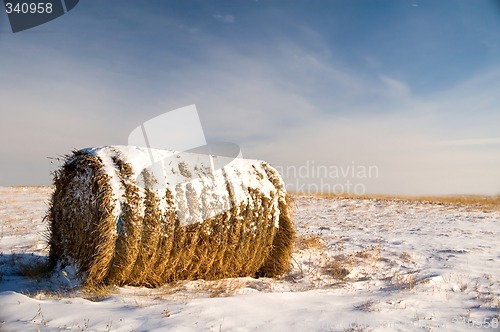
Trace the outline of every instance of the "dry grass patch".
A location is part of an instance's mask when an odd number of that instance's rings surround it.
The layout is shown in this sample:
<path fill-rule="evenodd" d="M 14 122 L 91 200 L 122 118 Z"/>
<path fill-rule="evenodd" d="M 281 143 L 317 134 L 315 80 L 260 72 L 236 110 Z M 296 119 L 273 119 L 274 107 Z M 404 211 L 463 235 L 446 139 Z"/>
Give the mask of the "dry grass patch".
<path fill-rule="evenodd" d="M 345 280 L 350 273 L 352 268 L 355 263 L 352 256 L 339 255 L 329 259 L 323 264 L 322 269 L 324 273 L 337 280 Z"/>
<path fill-rule="evenodd" d="M 102 301 L 108 298 L 111 294 L 116 292 L 117 290 L 118 289 L 114 286 L 110 285 L 105 285 L 101 284 L 99 285 L 86 285 L 88 286 L 83 289 L 83 297 L 89 301 L 98 302 Z"/>
<path fill-rule="evenodd" d="M 419 278 L 416 273 L 412 273 L 402 274 L 396 270 L 390 278 L 390 285 L 396 288 L 400 291 L 405 290 L 411 290 L 419 285 L 426 284 L 430 283 L 431 279 L 427 277 Z"/>
<path fill-rule="evenodd" d="M 400 259 L 401 257 L 402 261 L 408 263 L 413 262 L 413 255 L 411 253 L 404 251 L 406 252 L 404 252 L 400 254 Z"/>
<path fill-rule="evenodd" d="M 372 299 L 370 299 L 358 305 L 356 305 L 355 304 L 354 309 L 366 312 L 371 312 L 380 311 L 380 310 L 377 306 L 379 302 L 376 301 Z"/>
<path fill-rule="evenodd" d="M 208 292 L 210 297 L 226 297 L 234 295 L 243 287 L 243 283 L 237 279 L 228 279 L 226 280 L 221 280 L 206 282 L 203 289 Z"/>
<path fill-rule="evenodd" d="M 297 249 L 304 250 L 324 250 L 326 247 L 326 245 L 319 235 L 311 235 L 305 234 L 307 235 L 300 234 L 302 235 L 297 235 L 295 240 L 296 246 Z"/>
<path fill-rule="evenodd" d="M 361 258 L 365 265 L 376 266 L 376 265 L 379 261 L 381 257 L 382 246 L 380 245 L 373 245 L 369 247 L 360 251 L 358 251 L 353 255 L 357 258 Z"/>

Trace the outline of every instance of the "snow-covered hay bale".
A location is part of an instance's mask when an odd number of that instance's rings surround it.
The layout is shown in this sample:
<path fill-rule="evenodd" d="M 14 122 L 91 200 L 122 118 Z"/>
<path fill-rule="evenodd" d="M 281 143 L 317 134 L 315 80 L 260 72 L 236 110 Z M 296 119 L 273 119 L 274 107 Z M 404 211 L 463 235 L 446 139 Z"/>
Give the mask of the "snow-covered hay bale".
<path fill-rule="evenodd" d="M 50 260 L 52 264 L 74 264 L 88 285 L 107 284 L 156 286 L 181 279 L 213 279 L 242 276 L 277 276 L 287 271 L 290 265 L 294 233 L 289 202 L 282 180 L 278 172 L 264 161 L 236 159 L 125 146 L 111 146 L 75 151 L 54 175 L 55 187 L 48 216 L 50 224 Z"/>

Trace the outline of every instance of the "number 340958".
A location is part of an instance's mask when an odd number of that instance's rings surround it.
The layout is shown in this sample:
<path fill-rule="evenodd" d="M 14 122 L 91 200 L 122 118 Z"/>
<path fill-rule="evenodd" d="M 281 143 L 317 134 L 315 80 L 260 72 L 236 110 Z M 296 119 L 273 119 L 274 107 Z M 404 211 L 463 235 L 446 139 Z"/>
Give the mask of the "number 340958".
<path fill-rule="evenodd" d="M 27 13 L 35 14 L 33 13 L 42 14 L 46 13 L 48 14 L 52 13 L 53 8 L 51 3 L 45 3 L 18 3 L 17 4 L 7 3 L 5 5 L 7 14 L 15 13 L 22 14 L 29 14 Z"/>

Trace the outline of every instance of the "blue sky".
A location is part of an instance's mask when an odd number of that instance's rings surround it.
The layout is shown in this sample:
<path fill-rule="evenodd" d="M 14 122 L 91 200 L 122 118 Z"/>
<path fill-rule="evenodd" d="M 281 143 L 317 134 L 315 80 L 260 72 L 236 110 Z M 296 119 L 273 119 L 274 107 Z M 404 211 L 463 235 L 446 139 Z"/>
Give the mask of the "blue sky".
<path fill-rule="evenodd" d="M 126 144 L 128 135 L 138 124 L 167 111 L 196 103 L 208 141 L 230 141 L 240 145 L 245 157 L 264 159 L 277 166 L 325 165 L 330 167 L 375 166 L 379 169 L 377 178 L 349 179 L 364 186 L 366 192 L 404 194 L 500 194 L 500 6 L 494 1 L 164 1 L 102 1 L 86 0 L 62 17 L 36 28 L 12 34 L 5 13 L 0 14 L 0 93 L 3 120 L 0 125 L 2 164 L 0 172 L 0 185 L 50 184 L 50 171 L 56 167 L 47 158 L 65 154 L 74 149 L 97 145 Z M 347 179 L 329 178 L 324 181 L 344 183 Z M 286 180 L 294 184 L 297 179 L 285 174 Z M 299 180 L 305 183 L 318 182 L 313 178 Z"/>

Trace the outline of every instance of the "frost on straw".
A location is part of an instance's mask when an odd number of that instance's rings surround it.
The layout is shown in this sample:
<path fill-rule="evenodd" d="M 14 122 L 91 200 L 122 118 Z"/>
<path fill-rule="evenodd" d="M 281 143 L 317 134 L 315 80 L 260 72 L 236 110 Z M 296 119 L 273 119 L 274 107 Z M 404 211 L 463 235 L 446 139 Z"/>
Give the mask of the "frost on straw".
<path fill-rule="evenodd" d="M 55 189 L 48 214 L 50 237 L 50 260 L 52 264 L 74 264 L 87 285 L 106 284 L 156 286 L 182 279 L 214 279 L 243 276 L 278 276 L 289 270 L 294 236 L 290 203 L 281 178 L 277 171 L 265 162 L 255 160 L 233 159 L 219 169 L 213 169 L 213 161 L 206 160 L 207 156 L 126 146 L 109 146 L 75 151 L 54 175 Z M 152 167 L 151 157 L 162 162 Z M 223 160 L 214 160 L 220 164 Z"/>

